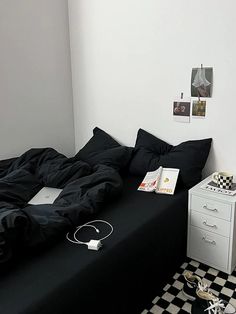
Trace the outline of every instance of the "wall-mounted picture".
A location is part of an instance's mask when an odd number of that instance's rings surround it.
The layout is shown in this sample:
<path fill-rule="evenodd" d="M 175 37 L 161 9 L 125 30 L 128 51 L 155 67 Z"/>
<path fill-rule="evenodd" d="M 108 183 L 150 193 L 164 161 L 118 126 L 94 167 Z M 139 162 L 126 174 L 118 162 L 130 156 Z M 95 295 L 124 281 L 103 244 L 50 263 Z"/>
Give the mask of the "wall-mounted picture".
<path fill-rule="evenodd" d="M 190 122 L 190 101 L 186 101 L 182 99 L 179 101 L 174 101 L 173 104 L 173 113 L 174 121 L 183 122 Z"/>
<path fill-rule="evenodd" d="M 213 75 L 213 68 L 207 67 L 201 67 L 199 68 L 194 68 L 192 69 L 191 86 L 191 96 L 194 97 L 211 97 L 212 93 Z"/>
<path fill-rule="evenodd" d="M 192 106 L 192 116 L 194 117 L 205 118 L 206 114 L 206 101 L 201 101 L 201 100 L 199 101 L 193 101 Z"/>

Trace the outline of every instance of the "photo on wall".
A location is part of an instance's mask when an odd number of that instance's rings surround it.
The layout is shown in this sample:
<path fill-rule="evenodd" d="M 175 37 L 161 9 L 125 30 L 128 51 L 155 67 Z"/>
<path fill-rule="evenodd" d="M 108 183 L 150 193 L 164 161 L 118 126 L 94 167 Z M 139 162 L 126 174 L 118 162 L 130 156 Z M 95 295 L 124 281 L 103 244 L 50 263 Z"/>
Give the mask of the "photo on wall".
<path fill-rule="evenodd" d="M 191 96 L 194 97 L 211 97 L 212 95 L 213 74 L 213 68 L 207 67 L 206 68 L 202 67 L 200 68 L 193 68 L 192 70 L 191 83 Z"/>
<path fill-rule="evenodd" d="M 206 101 L 196 100 L 195 99 L 192 103 L 192 116 L 195 118 L 205 118 L 206 114 Z"/>
<path fill-rule="evenodd" d="M 190 121 L 190 101 L 181 99 L 182 100 L 174 101 L 173 104 L 173 113 L 174 121 L 181 122 L 189 123 Z"/>

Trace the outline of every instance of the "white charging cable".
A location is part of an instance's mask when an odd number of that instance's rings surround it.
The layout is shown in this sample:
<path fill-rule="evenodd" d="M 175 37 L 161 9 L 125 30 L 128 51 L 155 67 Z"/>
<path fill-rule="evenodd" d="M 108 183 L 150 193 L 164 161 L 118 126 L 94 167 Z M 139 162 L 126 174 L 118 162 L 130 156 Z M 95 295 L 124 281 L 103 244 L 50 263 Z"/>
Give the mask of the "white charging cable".
<path fill-rule="evenodd" d="M 75 244 L 83 244 L 88 246 L 88 249 L 93 250 L 99 250 L 102 246 L 102 245 L 101 241 L 107 238 L 112 234 L 114 229 L 112 225 L 108 222 L 103 220 L 94 220 L 86 223 L 77 227 L 73 235 L 73 239 L 69 238 L 69 233 L 66 234 L 66 236 L 67 240 Z M 108 225 L 111 229 L 111 230 L 107 235 L 102 238 L 98 240 L 91 240 L 88 242 L 84 242 L 79 240 L 78 241 L 77 234 L 82 228 L 87 227 L 93 228 L 98 233 L 100 232 L 99 229 L 94 226 L 93 223 L 98 223 L 104 223 Z"/>

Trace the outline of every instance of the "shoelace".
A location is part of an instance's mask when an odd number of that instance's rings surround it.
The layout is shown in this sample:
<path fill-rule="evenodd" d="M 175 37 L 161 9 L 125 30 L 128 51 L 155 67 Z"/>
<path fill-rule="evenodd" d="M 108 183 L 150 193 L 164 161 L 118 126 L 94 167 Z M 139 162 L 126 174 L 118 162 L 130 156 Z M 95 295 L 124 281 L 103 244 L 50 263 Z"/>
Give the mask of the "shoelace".
<path fill-rule="evenodd" d="M 223 313 L 224 308 L 225 310 L 225 304 L 224 306 L 223 301 L 217 298 L 210 301 L 209 300 L 210 306 L 206 309 L 203 311 L 208 311 L 208 314 L 219 314 Z"/>
<path fill-rule="evenodd" d="M 209 288 L 208 285 L 202 282 L 199 282 L 198 284 L 198 288 L 200 291 L 209 292 Z"/>

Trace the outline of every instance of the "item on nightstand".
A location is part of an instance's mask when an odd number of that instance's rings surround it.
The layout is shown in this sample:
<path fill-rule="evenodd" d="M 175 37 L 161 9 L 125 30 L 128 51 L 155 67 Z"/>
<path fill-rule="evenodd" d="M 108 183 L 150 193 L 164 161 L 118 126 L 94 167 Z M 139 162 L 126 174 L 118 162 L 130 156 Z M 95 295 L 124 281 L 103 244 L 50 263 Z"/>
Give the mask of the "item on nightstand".
<path fill-rule="evenodd" d="M 139 191 L 151 192 L 155 191 L 156 193 L 163 194 L 174 194 L 175 187 L 176 185 L 179 172 L 179 169 L 171 168 L 164 168 L 160 166 L 157 170 L 149 172 L 148 171 L 146 175 L 138 188 Z"/>
<path fill-rule="evenodd" d="M 236 183 L 232 183 L 231 189 L 230 190 L 228 189 L 219 188 L 215 182 L 211 180 L 211 181 L 208 182 L 203 184 L 201 187 L 202 189 L 207 190 L 209 191 L 218 193 L 224 195 L 228 195 L 232 196 L 236 194 Z"/>
<path fill-rule="evenodd" d="M 217 184 L 217 186 L 223 189 L 231 189 L 233 181 L 233 175 L 227 172 L 215 172 L 214 174 L 213 172 L 212 178 L 213 182 Z"/>

